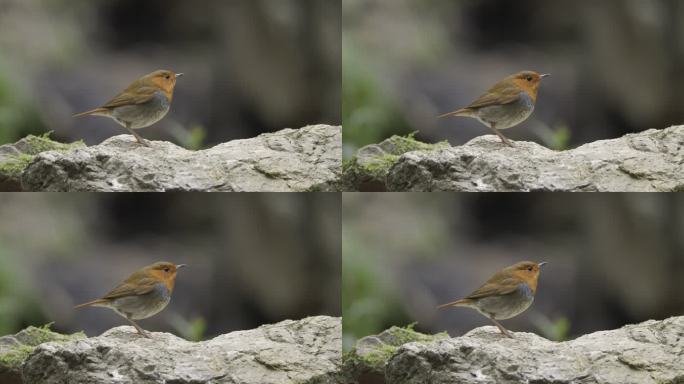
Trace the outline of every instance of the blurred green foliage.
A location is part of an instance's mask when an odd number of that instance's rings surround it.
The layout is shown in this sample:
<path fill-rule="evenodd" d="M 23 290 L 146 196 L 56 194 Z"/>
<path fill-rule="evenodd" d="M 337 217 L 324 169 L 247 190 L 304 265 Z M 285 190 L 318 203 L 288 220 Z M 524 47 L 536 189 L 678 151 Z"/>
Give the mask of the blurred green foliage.
<path fill-rule="evenodd" d="M 45 125 L 40 118 L 40 115 L 33 104 L 29 103 L 18 88 L 12 82 L 9 77 L 9 72 L 0 59 L 0 143 L 11 143 L 30 133 L 36 134 L 46 131 Z"/>
<path fill-rule="evenodd" d="M 386 93 L 382 88 L 379 80 L 375 76 L 378 71 L 372 69 L 372 64 L 362 59 L 362 56 L 357 54 L 355 47 L 347 42 L 343 41 L 344 50 L 343 63 L 342 111 L 344 143 L 344 159 L 350 159 L 358 148 L 369 144 L 376 143 L 394 134 L 402 135 L 410 133 L 411 129 L 398 109 L 398 105 Z"/>
<path fill-rule="evenodd" d="M 207 131 L 206 128 L 200 125 L 194 125 L 188 130 L 182 126 L 173 124 L 175 125 L 171 125 L 171 134 L 180 145 L 185 148 L 191 150 L 199 150 L 204 148 L 207 135 Z"/>
<path fill-rule="evenodd" d="M 545 146 L 551 149 L 560 151 L 569 149 L 572 132 L 569 126 L 560 122 L 554 127 L 549 127 L 545 126 L 535 129 L 535 132 Z"/>
<path fill-rule="evenodd" d="M 396 293 L 390 290 L 390 284 L 385 280 L 388 274 L 379 267 L 375 256 L 367 249 L 345 235 L 346 230 L 343 230 L 343 238 L 348 237 L 343 241 L 342 282 L 343 343 L 343 350 L 350 351 L 356 340 L 361 337 L 379 333 L 392 324 L 411 322 L 403 311 Z"/>
<path fill-rule="evenodd" d="M 571 327 L 571 321 L 566 317 L 562 316 L 552 320 L 544 315 L 538 313 L 532 317 L 532 321 L 539 330 L 542 336 L 550 340 L 557 341 L 565 341 L 569 339 Z"/>
<path fill-rule="evenodd" d="M 0 270 L 0 335 L 11 334 L 15 333 L 24 327 L 25 325 L 46 323 L 46 318 L 40 306 L 36 293 L 30 285 L 30 280 L 23 275 L 15 262 L 16 259 L 7 254 L 1 243 L 0 245 L 0 263 L 3 267 Z"/>
<path fill-rule="evenodd" d="M 187 340 L 194 341 L 201 341 L 205 339 L 207 325 L 205 319 L 201 317 L 196 317 L 191 320 L 188 320 L 179 315 L 176 314 L 171 317 L 171 324 L 181 337 Z"/>

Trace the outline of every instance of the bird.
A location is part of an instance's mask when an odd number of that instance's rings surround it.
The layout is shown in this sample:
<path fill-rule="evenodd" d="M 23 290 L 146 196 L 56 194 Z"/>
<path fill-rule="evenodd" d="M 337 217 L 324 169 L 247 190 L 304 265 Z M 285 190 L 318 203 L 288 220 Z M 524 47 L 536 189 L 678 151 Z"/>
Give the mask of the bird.
<path fill-rule="evenodd" d="M 146 319 L 158 313 L 166 307 L 170 300 L 174 287 L 177 270 L 187 265 L 183 264 L 175 264 L 162 261 L 146 266 L 130 275 L 125 281 L 101 298 L 75 306 L 74 308 L 91 307 L 103 307 L 111 309 L 128 320 L 143 337 L 151 338 L 134 320 Z"/>
<path fill-rule="evenodd" d="M 157 70 L 134 81 L 122 92 L 100 107 L 84 112 L 76 114 L 72 117 L 78 117 L 91 115 L 110 117 L 129 131 L 141 145 L 149 147 L 148 143 L 133 130 L 147 127 L 161 120 L 168 112 L 172 102 L 174 89 L 177 79 L 184 73 L 175 73 L 169 70 Z"/>
<path fill-rule="evenodd" d="M 438 116 L 438 118 L 455 117 L 468 117 L 476 119 L 489 128 L 499 137 L 504 144 L 513 147 L 509 140 L 499 130 L 510 128 L 524 122 L 534 111 L 541 79 L 551 74 L 543 74 L 533 71 L 525 70 L 509 76 L 497 83 L 482 95 L 466 107 Z"/>
<path fill-rule="evenodd" d="M 548 262 L 537 263 L 530 261 L 522 261 L 503 269 L 495 274 L 479 288 L 465 298 L 438 306 L 438 308 L 455 307 L 466 307 L 474 309 L 491 320 L 506 337 L 514 338 L 497 320 L 503 320 L 511 318 L 525 311 L 532 304 L 536 292 L 540 268 Z"/>

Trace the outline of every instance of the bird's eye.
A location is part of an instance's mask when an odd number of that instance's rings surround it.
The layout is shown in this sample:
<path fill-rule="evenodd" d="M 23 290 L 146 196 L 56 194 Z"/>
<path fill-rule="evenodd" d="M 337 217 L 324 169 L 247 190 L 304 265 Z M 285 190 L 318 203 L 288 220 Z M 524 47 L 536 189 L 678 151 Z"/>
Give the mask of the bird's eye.
<path fill-rule="evenodd" d="M 168 272 L 171 270 L 167 267 L 165 267 L 164 270 L 164 272 Z"/>
<path fill-rule="evenodd" d="M 528 271 L 533 271 L 533 267 L 528 267 L 528 269 L 527 267 Z"/>
<path fill-rule="evenodd" d="M 528 81 L 532 81 L 533 80 L 532 76 L 527 76 L 526 79 Z"/>
<path fill-rule="evenodd" d="M 168 74 L 164 76 L 166 79 L 170 79 L 170 74 L 169 76 Z"/>

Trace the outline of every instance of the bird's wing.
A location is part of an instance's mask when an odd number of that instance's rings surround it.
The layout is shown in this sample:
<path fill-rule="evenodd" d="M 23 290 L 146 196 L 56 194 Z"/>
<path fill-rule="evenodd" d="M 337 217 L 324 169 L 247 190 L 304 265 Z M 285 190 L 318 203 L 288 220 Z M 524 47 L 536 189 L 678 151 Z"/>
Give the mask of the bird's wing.
<path fill-rule="evenodd" d="M 127 105 L 133 105 L 142 104 L 149 101 L 155 94 L 158 90 L 158 88 L 150 86 L 139 86 L 141 87 L 129 88 L 106 103 L 102 108 L 114 108 Z"/>
<path fill-rule="evenodd" d="M 511 84 L 503 84 L 499 83 L 493 87 L 465 108 L 463 109 L 480 108 L 493 105 L 503 105 L 512 103 L 518 100 L 522 91 L 519 87 Z"/>
<path fill-rule="evenodd" d="M 107 299 L 112 299 L 129 296 L 133 296 L 142 295 L 148 293 L 154 289 L 155 285 L 159 282 L 155 279 L 149 277 L 146 277 L 131 281 L 128 280 L 114 289 L 102 298 Z"/>
<path fill-rule="evenodd" d="M 466 299 L 476 299 L 491 296 L 500 296 L 510 294 L 517 290 L 522 282 L 516 278 L 505 278 L 495 282 L 493 278 L 468 296 L 467 295 Z"/>

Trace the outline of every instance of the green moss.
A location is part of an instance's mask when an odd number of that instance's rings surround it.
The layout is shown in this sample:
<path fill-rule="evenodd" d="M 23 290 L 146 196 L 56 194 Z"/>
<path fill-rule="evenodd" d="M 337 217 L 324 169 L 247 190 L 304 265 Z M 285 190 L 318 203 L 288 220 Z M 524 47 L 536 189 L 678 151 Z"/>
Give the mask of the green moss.
<path fill-rule="evenodd" d="M 449 335 L 445 332 L 432 335 L 423 334 L 414 330 L 415 322 L 404 328 L 394 326 L 387 330 L 378 336 L 383 342 L 370 352 L 365 353 L 363 356 L 357 354 L 355 349 L 344 355 L 345 361 L 347 366 L 355 370 L 361 368 L 364 370 L 382 371 L 390 358 L 394 355 L 401 346 L 407 343 L 416 342 L 426 344 L 439 340 L 449 338 Z"/>
<path fill-rule="evenodd" d="M 416 140 L 415 136 L 417 131 L 406 136 L 393 136 L 379 144 L 384 153 L 375 157 L 369 158 L 364 160 L 363 164 L 359 162 L 356 157 L 343 165 L 343 172 L 357 174 L 365 178 L 383 181 L 390 169 L 403 154 L 415 151 L 429 151 L 447 148 L 450 146 L 448 142 L 444 141 L 433 144 L 425 143 Z"/>
<path fill-rule="evenodd" d="M 33 159 L 35 155 L 22 154 L 7 156 L 6 161 L 0 163 L 0 175 L 1 175 L 7 178 L 18 178 L 23 170 L 24 170 Z"/>
<path fill-rule="evenodd" d="M 12 369 L 16 368 L 24 362 L 35 348 L 34 346 L 21 345 L 0 356 L 0 366 L 5 368 Z"/>
<path fill-rule="evenodd" d="M 446 140 L 434 144 L 424 143 L 415 139 L 415 135 L 419 132 L 414 132 L 406 136 L 392 136 L 388 141 L 395 149 L 390 152 L 395 155 L 399 155 L 413 151 L 431 151 L 431 150 L 447 148 L 451 145 Z"/>
<path fill-rule="evenodd" d="M 22 147 L 26 152 L 15 155 L 6 155 L 4 161 L 0 163 L 0 174 L 8 178 L 18 178 L 23 170 L 26 168 L 37 154 L 48 151 L 67 151 L 75 148 L 84 147 L 85 145 L 82 140 L 67 144 L 54 141 L 49 138 L 52 132 L 48 132 L 40 136 L 29 135 L 22 139 L 24 143 Z"/>
<path fill-rule="evenodd" d="M 400 156 L 397 155 L 389 154 L 385 154 L 375 158 L 370 162 L 364 165 L 359 165 L 365 175 L 374 179 L 384 178 L 386 176 L 390 169 Z"/>
<path fill-rule="evenodd" d="M 31 155 L 36 155 L 42 152 L 51 151 L 67 151 L 75 148 L 84 147 L 85 143 L 81 140 L 71 143 L 62 143 L 51 140 L 49 136 L 53 133 L 52 132 L 48 132 L 40 136 L 29 135 L 24 138 L 28 148 L 26 154 Z"/>
<path fill-rule="evenodd" d="M 69 335 L 65 335 L 54 332 L 50 330 L 52 323 L 39 327 L 35 327 L 31 326 L 23 330 L 13 337 L 22 344 L 8 350 L 4 353 L 0 355 L 0 367 L 11 369 L 18 367 L 33 351 L 39 345 L 48 342 L 56 342 L 61 343 L 86 338 L 84 332 L 79 332 Z"/>

